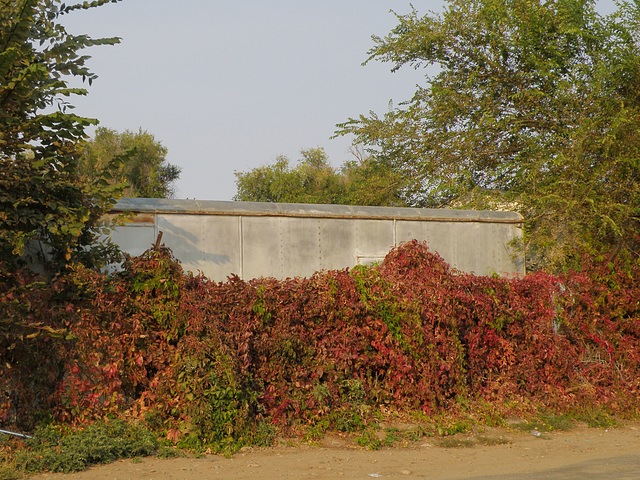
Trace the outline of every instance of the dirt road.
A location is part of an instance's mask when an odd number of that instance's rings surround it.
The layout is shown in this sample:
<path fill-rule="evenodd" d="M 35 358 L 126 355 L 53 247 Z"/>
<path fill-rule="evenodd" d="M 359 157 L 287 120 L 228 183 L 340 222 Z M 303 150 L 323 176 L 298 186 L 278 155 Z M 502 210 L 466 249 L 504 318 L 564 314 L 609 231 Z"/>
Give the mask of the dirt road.
<path fill-rule="evenodd" d="M 517 432 L 510 430 L 494 430 L 482 433 L 510 442 L 501 445 L 446 448 L 429 439 L 407 446 L 398 446 L 372 451 L 356 447 L 351 440 L 338 437 L 326 437 L 320 446 L 300 444 L 261 449 L 245 449 L 231 458 L 211 455 L 201 458 L 153 459 L 120 461 L 76 474 L 44 474 L 33 476 L 30 480 L 120 480 L 137 479 L 152 480 L 259 479 L 264 480 L 287 479 L 420 479 L 437 480 L 454 479 L 479 480 L 484 479 L 563 480 L 640 479 L 640 422 L 633 422 L 617 428 L 599 429 L 581 427 L 566 431 L 535 436 L 529 432 Z"/>

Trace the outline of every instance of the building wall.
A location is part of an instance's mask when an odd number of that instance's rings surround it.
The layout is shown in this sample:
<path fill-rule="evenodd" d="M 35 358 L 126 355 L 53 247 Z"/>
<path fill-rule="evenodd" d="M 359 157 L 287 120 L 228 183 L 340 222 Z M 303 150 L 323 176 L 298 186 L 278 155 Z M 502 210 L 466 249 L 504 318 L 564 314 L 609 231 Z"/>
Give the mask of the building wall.
<path fill-rule="evenodd" d="M 202 273 L 219 282 L 234 273 L 245 279 L 267 276 L 281 278 L 310 275 L 319 270 L 340 269 L 382 260 L 391 248 L 411 239 L 423 240 L 456 269 L 481 275 L 496 273 L 503 275 L 524 274 L 524 260 L 512 247 L 512 241 L 522 237 L 522 216 L 513 212 L 499 212 L 329 205 L 286 204 L 155 199 L 132 199 L 120 200 L 110 215 L 128 212 L 132 215 L 132 222 L 113 231 L 111 237 L 125 251 L 133 255 L 141 254 L 154 243 L 159 232 L 163 232 L 162 243 L 171 248 L 186 270 Z"/>

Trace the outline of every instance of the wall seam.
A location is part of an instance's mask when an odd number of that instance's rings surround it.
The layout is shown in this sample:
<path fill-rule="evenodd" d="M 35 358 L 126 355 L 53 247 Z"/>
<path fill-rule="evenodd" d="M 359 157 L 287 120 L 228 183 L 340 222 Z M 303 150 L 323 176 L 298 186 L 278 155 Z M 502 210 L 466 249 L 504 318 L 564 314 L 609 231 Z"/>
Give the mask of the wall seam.
<path fill-rule="evenodd" d="M 244 249 L 243 226 L 243 216 L 238 216 L 238 228 L 239 250 L 239 277 L 244 281 Z"/>
<path fill-rule="evenodd" d="M 397 221 L 394 217 L 393 222 L 393 246 L 396 247 L 397 247 Z"/>

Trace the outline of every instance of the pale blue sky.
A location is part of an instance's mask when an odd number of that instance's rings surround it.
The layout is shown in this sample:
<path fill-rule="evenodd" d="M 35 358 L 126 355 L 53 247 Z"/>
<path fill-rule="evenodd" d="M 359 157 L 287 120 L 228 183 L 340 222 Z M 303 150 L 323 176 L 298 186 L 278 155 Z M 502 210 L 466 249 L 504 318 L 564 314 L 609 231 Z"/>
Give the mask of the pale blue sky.
<path fill-rule="evenodd" d="M 92 56 L 89 66 L 99 77 L 89 89 L 88 97 L 72 99 L 77 114 L 99 119 L 102 126 L 119 130 L 144 128 L 168 148 L 168 161 L 182 168 L 175 198 L 195 198 L 203 200 L 230 200 L 236 192 L 234 171 L 243 171 L 270 163 L 281 153 L 296 161 L 302 148 L 324 146 L 333 165 L 338 166 L 350 159 L 348 138 L 330 140 L 336 124 L 369 111 L 384 113 L 390 100 L 396 103 L 410 98 L 416 83 L 422 83 L 424 72 L 406 68 L 391 74 L 389 65 L 375 62 L 362 66 L 372 45 L 371 35 L 385 36 L 397 23 L 391 9 L 403 15 L 412 9 L 408 1 L 384 0 L 237 0 L 232 2 L 215 0 L 125 0 L 71 15 L 65 21 L 69 32 L 88 34 L 93 37 L 122 36 L 121 45 L 90 48 L 86 53 Z M 444 0 L 414 0 L 411 4 L 421 13 L 443 10 Z"/>

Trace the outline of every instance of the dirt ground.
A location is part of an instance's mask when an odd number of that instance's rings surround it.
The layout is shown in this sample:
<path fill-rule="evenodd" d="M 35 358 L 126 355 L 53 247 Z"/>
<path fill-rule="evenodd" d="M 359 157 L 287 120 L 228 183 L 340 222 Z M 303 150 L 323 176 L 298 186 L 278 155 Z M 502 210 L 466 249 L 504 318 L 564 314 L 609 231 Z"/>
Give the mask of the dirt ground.
<path fill-rule="evenodd" d="M 325 438 L 317 445 L 289 442 L 273 448 L 246 448 L 231 458 L 213 455 L 200 458 L 179 458 L 164 460 L 153 458 L 120 461 L 76 474 L 43 474 L 32 476 L 29 480 L 122 480 L 135 479 L 152 480 L 259 479 L 263 480 L 286 479 L 424 479 L 433 480 L 456 479 L 555 479 L 599 480 L 604 479 L 640 479 L 640 422 L 632 422 L 616 428 L 602 429 L 579 427 L 568 431 L 547 433 L 513 431 L 509 429 L 488 429 L 475 435 L 458 437 L 460 441 L 487 443 L 509 442 L 496 445 L 480 445 L 457 447 L 444 447 L 434 439 L 426 439 L 419 442 L 372 451 L 356 446 L 352 439 L 334 436 Z"/>

